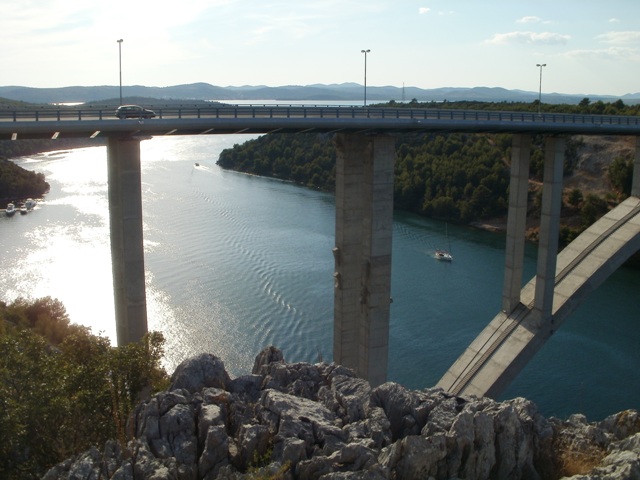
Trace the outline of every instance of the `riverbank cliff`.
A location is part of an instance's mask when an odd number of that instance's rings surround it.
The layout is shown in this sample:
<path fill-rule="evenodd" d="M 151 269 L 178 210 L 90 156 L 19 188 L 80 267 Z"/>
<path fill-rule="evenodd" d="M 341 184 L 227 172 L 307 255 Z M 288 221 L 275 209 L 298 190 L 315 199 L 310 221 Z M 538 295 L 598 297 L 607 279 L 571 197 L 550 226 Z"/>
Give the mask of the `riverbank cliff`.
<path fill-rule="evenodd" d="M 50 469 L 44 479 L 238 479 L 261 478 L 284 479 L 504 479 L 551 479 L 565 477 L 577 479 L 640 479 L 640 417 L 635 410 L 621 412 L 595 424 L 578 414 L 564 420 L 543 417 L 532 402 L 522 398 L 499 402 L 486 398 L 452 396 L 439 389 L 409 390 L 393 382 L 373 388 L 346 368 L 335 364 L 286 363 L 280 350 L 269 346 L 257 356 L 251 374 L 231 379 L 219 357 L 207 353 L 185 361 L 174 371 L 170 388 L 139 404 L 128 422 L 129 438 L 93 448 Z"/>

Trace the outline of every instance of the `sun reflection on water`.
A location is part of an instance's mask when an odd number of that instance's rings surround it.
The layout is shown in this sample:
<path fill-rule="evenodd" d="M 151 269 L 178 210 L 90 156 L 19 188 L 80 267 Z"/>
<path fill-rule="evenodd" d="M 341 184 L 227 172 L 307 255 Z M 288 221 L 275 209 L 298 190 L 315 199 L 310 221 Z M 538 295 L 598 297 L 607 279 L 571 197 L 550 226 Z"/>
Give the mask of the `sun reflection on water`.
<path fill-rule="evenodd" d="M 0 287 L 0 299 L 10 302 L 18 298 L 34 299 L 48 296 L 59 300 L 63 303 L 71 321 L 90 327 L 93 333 L 104 335 L 115 345 L 116 335 L 109 230 L 108 193 L 106 159 L 106 147 L 96 147 L 40 154 L 16 160 L 25 168 L 44 173 L 52 188 L 35 211 L 21 218 L 14 218 L 0 224 Z M 149 329 L 165 328 L 170 324 L 171 310 L 162 294 L 152 287 L 151 279 L 147 279 Z M 145 248 L 153 248 L 153 242 L 145 242 Z"/>

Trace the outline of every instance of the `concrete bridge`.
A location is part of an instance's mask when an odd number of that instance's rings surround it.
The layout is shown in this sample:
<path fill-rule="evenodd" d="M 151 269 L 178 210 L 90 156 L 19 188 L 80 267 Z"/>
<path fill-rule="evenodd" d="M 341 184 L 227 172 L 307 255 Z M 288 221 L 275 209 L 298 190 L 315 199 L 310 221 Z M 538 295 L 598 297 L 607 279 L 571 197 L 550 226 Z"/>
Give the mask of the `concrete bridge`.
<path fill-rule="evenodd" d="M 554 289 L 550 315 L 544 315 L 537 295 L 537 277 L 532 278 L 521 291 L 518 304 L 512 311 L 502 310 L 479 335 L 439 381 L 438 386 L 452 393 L 496 397 L 501 393 L 574 310 L 626 260 L 640 249 L 640 197 L 630 197 L 590 227 L 558 255 L 555 277 L 553 281 Z"/>
<path fill-rule="evenodd" d="M 147 330 L 140 174 L 140 141 L 147 136 L 264 133 L 337 132 L 335 269 L 334 278 L 334 361 L 352 368 L 374 386 L 386 381 L 388 351 L 395 144 L 393 133 L 406 132 L 513 133 L 509 211 L 502 311 L 438 383 L 452 392 L 496 395 L 519 371 L 582 299 L 638 248 L 638 220 L 635 203 L 640 192 L 640 117 L 577 115 L 479 111 L 303 106 L 214 106 L 155 107 L 158 118 L 146 120 L 117 120 L 112 111 L 95 108 L 42 108 L 35 110 L 0 110 L 0 139 L 87 137 L 107 137 L 107 150 L 112 261 L 118 344 L 139 340 Z M 637 137 L 632 198 L 586 232 L 557 256 L 565 135 L 595 135 L 629 135 Z M 536 278 L 522 289 L 523 253 L 531 134 L 545 134 L 545 160 L 538 264 Z M 616 228 L 603 227 L 608 222 L 617 224 Z"/>

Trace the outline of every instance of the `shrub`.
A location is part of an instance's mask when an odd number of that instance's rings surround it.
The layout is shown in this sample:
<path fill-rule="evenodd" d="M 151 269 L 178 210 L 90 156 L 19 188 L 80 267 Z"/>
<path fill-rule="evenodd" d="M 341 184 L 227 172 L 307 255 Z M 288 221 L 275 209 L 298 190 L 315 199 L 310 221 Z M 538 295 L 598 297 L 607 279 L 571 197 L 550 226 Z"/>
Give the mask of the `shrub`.
<path fill-rule="evenodd" d="M 0 478 L 12 479 L 37 478 L 53 465 L 96 444 L 103 444 L 106 440 L 116 438 L 124 443 L 128 440 L 124 427 L 131 411 L 137 402 L 154 391 L 166 388 L 169 378 L 160 365 L 163 353 L 164 339 L 160 333 L 149 333 L 141 342 L 113 348 L 108 339 L 91 334 L 88 329 L 70 324 L 63 306 L 58 302 L 47 298 L 29 303 L 21 299 L 10 305 L 0 304 L 0 324 L 4 325 L 0 333 Z"/>

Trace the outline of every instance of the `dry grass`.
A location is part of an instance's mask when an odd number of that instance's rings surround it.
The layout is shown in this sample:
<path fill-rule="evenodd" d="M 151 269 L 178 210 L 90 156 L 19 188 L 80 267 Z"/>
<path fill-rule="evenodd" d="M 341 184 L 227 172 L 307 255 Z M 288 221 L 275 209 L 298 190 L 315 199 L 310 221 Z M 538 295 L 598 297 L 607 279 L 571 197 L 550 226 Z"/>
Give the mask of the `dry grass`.
<path fill-rule="evenodd" d="M 568 477 L 576 475 L 584 475 L 590 473 L 593 469 L 599 465 L 607 453 L 605 449 L 595 444 L 577 444 L 571 439 L 561 436 L 555 443 L 556 460 L 559 470 L 560 477 Z"/>

